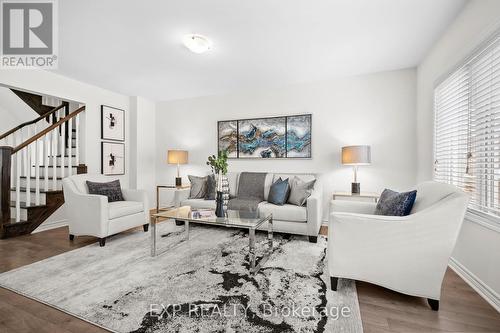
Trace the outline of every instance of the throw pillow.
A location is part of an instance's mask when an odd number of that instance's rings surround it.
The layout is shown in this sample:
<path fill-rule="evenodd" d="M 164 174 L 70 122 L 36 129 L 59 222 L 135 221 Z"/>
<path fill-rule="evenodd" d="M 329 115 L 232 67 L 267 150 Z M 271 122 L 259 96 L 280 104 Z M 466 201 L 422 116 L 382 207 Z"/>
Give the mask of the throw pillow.
<path fill-rule="evenodd" d="M 190 175 L 188 175 L 188 178 L 191 184 L 190 190 L 190 194 L 189 199 L 202 199 L 205 197 L 207 185 L 207 177 L 201 177 Z"/>
<path fill-rule="evenodd" d="M 299 206 L 304 206 L 308 198 L 312 193 L 316 179 L 308 182 L 305 182 L 296 176 L 295 176 L 290 183 L 291 191 L 290 189 L 290 194 L 288 199 L 288 203 Z"/>
<path fill-rule="evenodd" d="M 204 199 L 207 200 L 215 200 L 216 196 L 216 179 L 214 174 L 210 174 L 212 175 L 207 176 L 206 187 L 206 193 Z"/>
<path fill-rule="evenodd" d="M 375 213 L 376 215 L 397 216 L 405 216 L 409 215 L 411 211 L 416 198 L 417 192 L 416 190 L 401 193 L 397 192 L 387 189 L 385 189 L 382 193 L 379 200 L 377 204 Z"/>
<path fill-rule="evenodd" d="M 119 179 L 114 181 L 105 183 L 86 181 L 89 193 L 90 194 L 104 195 L 108 198 L 108 202 L 124 201 L 123 195 L 121 189 L 120 183 Z"/>
<path fill-rule="evenodd" d="M 289 187 L 288 179 L 284 180 L 283 181 L 280 177 L 276 182 L 271 185 L 268 197 L 268 202 L 277 205 L 284 205 L 287 201 L 290 191 L 290 185 Z"/>

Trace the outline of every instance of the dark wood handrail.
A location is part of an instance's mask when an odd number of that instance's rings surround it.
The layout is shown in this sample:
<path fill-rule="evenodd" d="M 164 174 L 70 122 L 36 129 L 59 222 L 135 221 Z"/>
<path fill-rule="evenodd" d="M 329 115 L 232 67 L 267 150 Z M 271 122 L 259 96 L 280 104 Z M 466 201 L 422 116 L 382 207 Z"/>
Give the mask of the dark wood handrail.
<path fill-rule="evenodd" d="M 65 106 L 65 104 L 64 103 L 59 106 L 45 113 L 39 117 L 33 120 L 29 121 L 28 121 L 17 126 L 1 135 L 0 136 L 0 140 L 17 131 L 28 125 L 30 125 L 36 123 L 42 119 L 47 117 L 59 110 Z"/>
<path fill-rule="evenodd" d="M 24 142 L 17 146 L 12 150 L 12 155 L 16 153 L 27 146 L 48 133 L 62 124 L 66 122 L 85 110 L 85 106 L 83 106 L 69 114 L 65 117 L 59 120 L 59 121 L 48 127 L 39 133 L 28 139 Z"/>

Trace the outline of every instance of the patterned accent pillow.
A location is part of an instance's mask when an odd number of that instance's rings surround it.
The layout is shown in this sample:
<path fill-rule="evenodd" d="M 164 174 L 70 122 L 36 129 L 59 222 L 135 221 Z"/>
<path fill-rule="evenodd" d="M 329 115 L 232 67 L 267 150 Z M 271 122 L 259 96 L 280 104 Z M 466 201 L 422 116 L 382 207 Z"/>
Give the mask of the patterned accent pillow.
<path fill-rule="evenodd" d="M 100 183 L 96 182 L 86 181 L 89 193 L 90 194 L 104 195 L 108 198 L 108 202 L 124 201 L 123 195 L 121 189 L 120 183 L 119 179 L 114 181 L 105 183 Z"/>
<path fill-rule="evenodd" d="M 201 177 L 190 175 L 188 175 L 188 178 L 191 184 L 190 191 L 189 199 L 204 199 L 207 189 L 207 177 Z"/>
<path fill-rule="evenodd" d="M 268 197 L 268 202 L 277 205 L 284 205 L 287 201 L 290 191 L 290 187 L 288 181 L 288 179 L 284 180 L 283 181 L 280 176 L 278 180 L 271 185 Z"/>
<path fill-rule="evenodd" d="M 417 192 L 416 190 L 401 193 L 397 192 L 387 189 L 385 189 L 382 193 L 379 200 L 377 204 L 375 213 L 376 215 L 397 216 L 406 216 L 410 214 L 416 198 Z"/>
<path fill-rule="evenodd" d="M 309 182 L 305 182 L 296 176 L 295 176 L 290 183 L 291 191 L 290 189 L 290 194 L 288 199 L 288 203 L 299 206 L 304 206 L 307 200 L 312 193 L 316 179 Z"/>

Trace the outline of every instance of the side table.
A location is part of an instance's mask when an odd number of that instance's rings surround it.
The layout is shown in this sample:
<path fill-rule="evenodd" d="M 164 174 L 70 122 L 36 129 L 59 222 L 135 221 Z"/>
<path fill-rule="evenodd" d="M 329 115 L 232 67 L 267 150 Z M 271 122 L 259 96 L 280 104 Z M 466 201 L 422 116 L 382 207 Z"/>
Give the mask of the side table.
<path fill-rule="evenodd" d="M 359 194 L 355 194 L 348 192 L 334 192 L 332 198 L 334 200 L 338 200 L 336 199 L 343 200 L 341 199 L 350 200 L 354 200 L 365 201 L 372 200 L 376 203 L 377 203 L 380 196 L 380 194 L 372 192 L 362 192 Z"/>
<path fill-rule="evenodd" d="M 165 211 L 170 209 L 174 207 L 175 206 L 171 206 L 160 208 L 160 189 L 164 189 L 177 190 L 186 189 L 190 188 L 190 185 L 183 185 L 179 186 L 173 185 L 157 185 L 156 188 L 156 213 L 158 213 L 161 211 Z"/>

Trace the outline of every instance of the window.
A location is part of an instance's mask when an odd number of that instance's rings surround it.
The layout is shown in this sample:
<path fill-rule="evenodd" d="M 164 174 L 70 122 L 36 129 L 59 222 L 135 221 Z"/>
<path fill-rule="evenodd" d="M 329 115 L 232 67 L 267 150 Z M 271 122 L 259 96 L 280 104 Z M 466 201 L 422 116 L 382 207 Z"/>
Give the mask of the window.
<path fill-rule="evenodd" d="M 455 185 L 471 193 L 471 208 L 500 217 L 500 35 L 497 35 L 436 87 L 434 94 L 435 121 L 434 174 L 435 180 Z"/>

